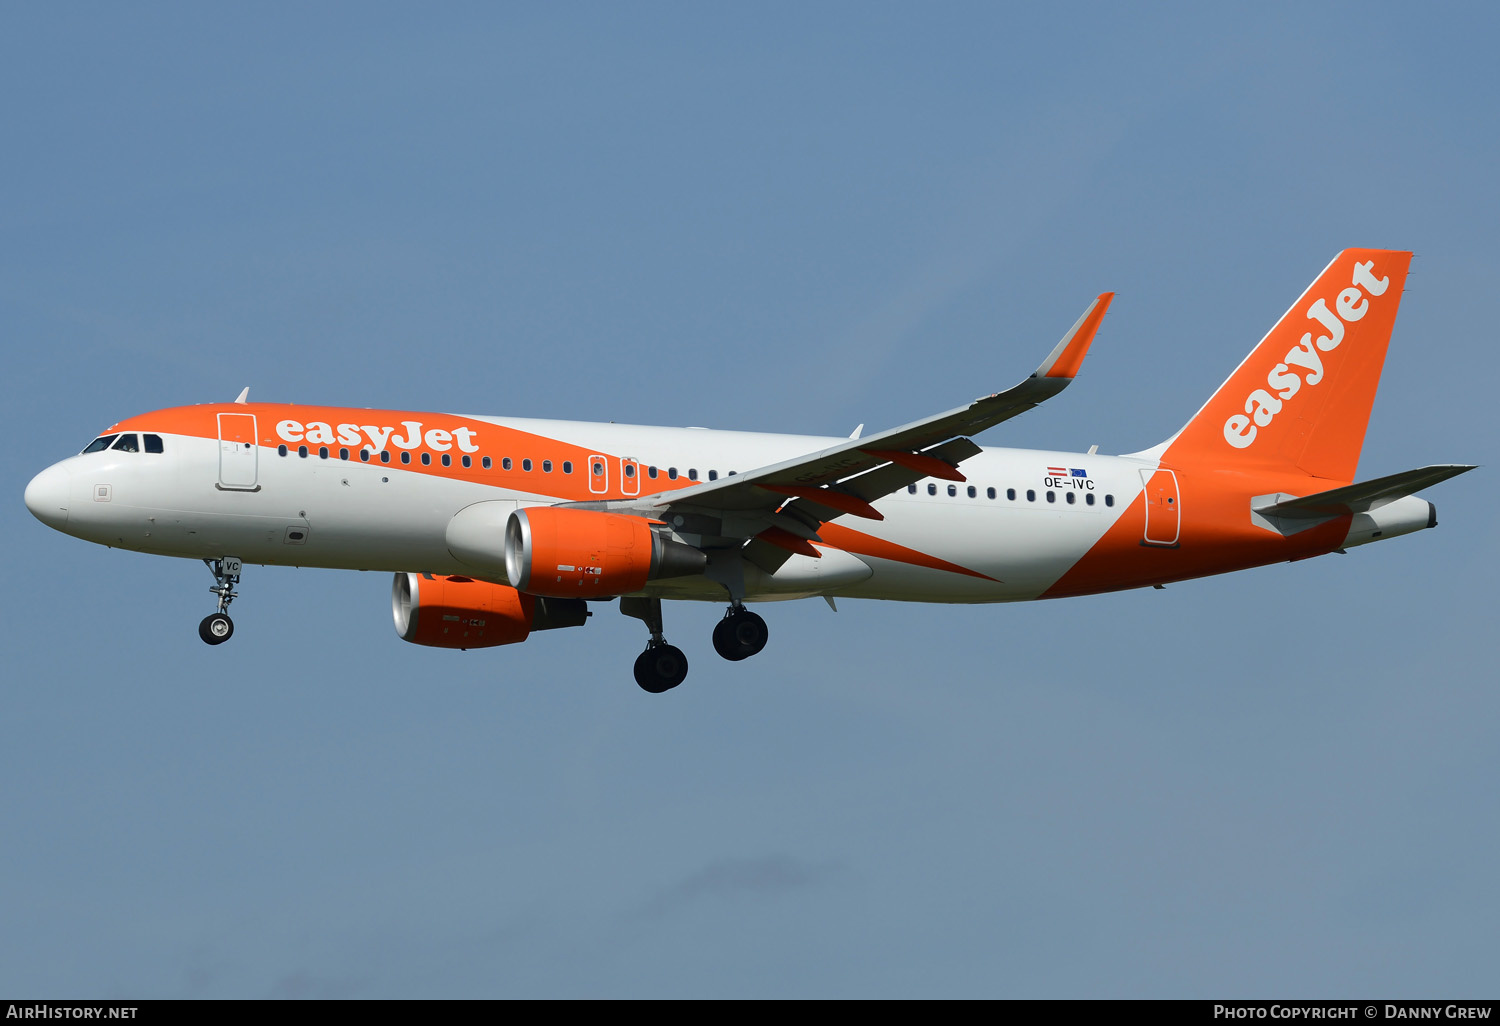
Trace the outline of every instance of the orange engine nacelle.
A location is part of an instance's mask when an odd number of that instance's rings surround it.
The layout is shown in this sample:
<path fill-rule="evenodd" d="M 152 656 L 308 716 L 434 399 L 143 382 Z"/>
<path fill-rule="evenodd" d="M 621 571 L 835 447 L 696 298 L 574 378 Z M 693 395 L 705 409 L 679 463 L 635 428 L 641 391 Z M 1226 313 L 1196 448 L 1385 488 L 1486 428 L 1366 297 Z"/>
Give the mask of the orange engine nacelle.
<path fill-rule="evenodd" d="M 581 625 L 588 615 L 584 603 L 540 599 L 508 587 L 460 576 L 435 576 L 430 574 L 396 573 L 393 585 L 392 602 L 396 632 L 406 641 L 426 646 L 461 649 L 491 647 L 522 642 L 535 630 Z"/>
<path fill-rule="evenodd" d="M 506 525 L 505 558 L 508 579 L 518 589 L 532 595 L 585 598 L 613 596 L 637 592 L 650 580 L 700 573 L 708 563 L 704 552 L 654 531 L 648 521 L 639 517 L 559 507 L 533 507 L 512 512 Z"/>

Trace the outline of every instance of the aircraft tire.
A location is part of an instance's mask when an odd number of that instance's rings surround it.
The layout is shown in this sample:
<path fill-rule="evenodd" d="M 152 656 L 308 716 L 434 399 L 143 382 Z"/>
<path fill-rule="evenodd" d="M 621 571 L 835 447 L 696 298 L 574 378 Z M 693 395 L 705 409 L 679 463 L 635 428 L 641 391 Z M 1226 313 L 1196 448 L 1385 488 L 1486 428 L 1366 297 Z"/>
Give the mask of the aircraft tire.
<path fill-rule="evenodd" d="M 674 646 L 663 644 L 649 647 L 637 659 L 634 666 L 634 675 L 639 686 L 648 693 L 659 694 L 676 687 L 686 678 L 688 665 L 684 652 Z"/>
<path fill-rule="evenodd" d="M 723 618 L 714 628 L 712 638 L 715 651 L 728 661 L 739 661 L 759 653 L 765 646 L 768 640 L 768 628 L 763 618 L 752 612 L 742 609 Z"/>
<path fill-rule="evenodd" d="M 226 613 L 214 613 L 206 617 L 200 622 L 199 629 L 200 638 L 206 643 L 212 645 L 218 645 L 228 640 L 232 636 L 234 629 L 233 622 Z"/>

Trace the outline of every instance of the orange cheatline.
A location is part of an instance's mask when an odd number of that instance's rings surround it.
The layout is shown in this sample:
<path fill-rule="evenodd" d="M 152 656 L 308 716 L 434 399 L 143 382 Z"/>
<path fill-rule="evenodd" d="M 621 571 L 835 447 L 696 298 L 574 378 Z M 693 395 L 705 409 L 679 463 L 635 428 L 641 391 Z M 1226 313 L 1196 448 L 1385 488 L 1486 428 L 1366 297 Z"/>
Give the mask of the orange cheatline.
<path fill-rule="evenodd" d="M 906 564 L 925 567 L 983 580 L 999 581 L 999 579 L 920 551 L 830 522 L 819 529 L 820 536 L 829 545 L 857 555 L 864 555 Z"/>

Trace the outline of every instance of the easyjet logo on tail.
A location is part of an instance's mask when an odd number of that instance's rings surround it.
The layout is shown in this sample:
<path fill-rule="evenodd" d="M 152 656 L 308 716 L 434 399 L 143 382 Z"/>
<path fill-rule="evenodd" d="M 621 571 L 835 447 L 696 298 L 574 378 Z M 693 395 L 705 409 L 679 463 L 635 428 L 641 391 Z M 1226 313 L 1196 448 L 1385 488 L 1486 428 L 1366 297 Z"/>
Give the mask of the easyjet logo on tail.
<path fill-rule="evenodd" d="M 1319 298 L 1306 309 L 1306 317 L 1317 322 L 1327 332 L 1315 338 L 1309 331 L 1266 376 L 1267 388 L 1254 389 L 1245 400 L 1244 413 L 1231 416 L 1224 422 L 1223 433 L 1226 442 L 1238 449 L 1244 449 L 1254 444 L 1259 428 L 1267 427 L 1304 385 L 1315 386 L 1325 378 L 1322 354 L 1336 349 L 1345 338 L 1345 324 L 1360 321 L 1369 310 L 1368 296 L 1379 297 L 1389 289 L 1389 276 L 1376 278 L 1373 260 L 1354 264 L 1351 286 L 1338 293 L 1332 311 L 1324 298 Z"/>

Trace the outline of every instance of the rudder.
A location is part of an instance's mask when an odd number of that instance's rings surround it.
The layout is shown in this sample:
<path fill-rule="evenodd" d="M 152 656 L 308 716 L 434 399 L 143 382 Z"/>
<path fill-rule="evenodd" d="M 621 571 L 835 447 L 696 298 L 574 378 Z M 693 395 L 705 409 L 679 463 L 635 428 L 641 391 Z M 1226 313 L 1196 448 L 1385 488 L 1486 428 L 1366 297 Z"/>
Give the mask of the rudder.
<path fill-rule="evenodd" d="M 1166 444 L 1162 459 L 1168 465 L 1208 464 L 1230 468 L 1295 469 L 1310 476 L 1339 481 L 1353 480 L 1412 254 L 1405 251 L 1350 249 L 1340 252 L 1183 429 Z"/>

